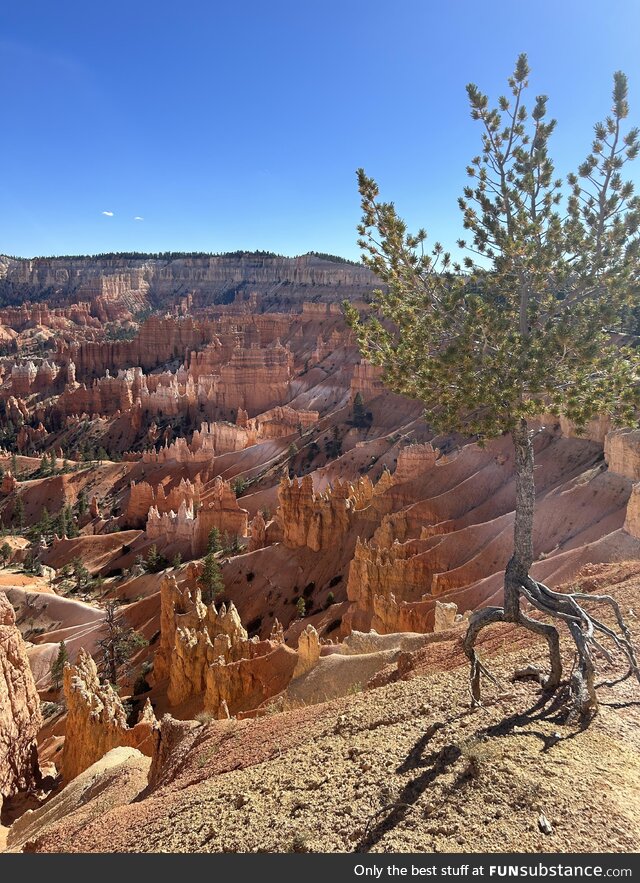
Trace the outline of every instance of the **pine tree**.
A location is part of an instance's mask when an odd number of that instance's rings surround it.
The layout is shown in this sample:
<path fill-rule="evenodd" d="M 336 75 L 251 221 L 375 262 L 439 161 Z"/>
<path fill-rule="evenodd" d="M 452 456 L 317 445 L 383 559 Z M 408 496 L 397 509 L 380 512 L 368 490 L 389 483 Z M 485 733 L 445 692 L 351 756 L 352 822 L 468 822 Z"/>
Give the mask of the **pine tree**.
<path fill-rule="evenodd" d="M 22 531 L 24 526 L 24 504 L 21 497 L 17 495 L 16 499 L 13 516 L 13 520 L 16 524 L 19 531 Z"/>
<path fill-rule="evenodd" d="M 63 640 L 59 645 L 59 649 L 57 654 L 51 665 L 50 671 L 52 683 L 55 690 L 59 690 L 62 685 L 64 668 L 68 661 L 68 654 L 65 642 Z"/>
<path fill-rule="evenodd" d="M 352 408 L 352 423 L 355 428 L 365 428 L 369 426 L 371 422 L 367 414 L 364 404 L 363 398 L 359 390 L 354 397 Z"/>
<path fill-rule="evenodd" d="M 232 488 L 236 496 L 236 497 L 240 497 L 244 492 L 246 490 L 247 484 L 246 480 L 238 476 L 232 483 Z"/>
<path fill-rule="evenodd" d="M 87 588 L 88 588 L 91 582 L 91 576 L 90 572 L 79 557 L 76 557 L 72 562 L 75 585 L 75 591 L 82 591 Z"/>
<path fill-rule="evenodd" d="M 6 567 L 8 561 L 10 560 L 12 552 L 10 545 L 5 541 L 0 547 L 0 559 L 2 562 L 2 566 Z"/>
<path fill-rule="evenodd" d="M 592 151 L 566 183 L 555 177 L 548 144 L 556 122 L 547 118 L 547 96 L 537 96 L 530 115 L 523 104 L 530 71 L 526 55 L 520 56 L 509 82 L 511 97 L 500 97 L 495 108 L 473 83 L 466 87 L 473 119 L 482 126 L 481 149 L 466 169 L 471 180 L 459 202 L 470 241 L 458 241 L 459 248 L 468 251 L 461 267 L 438 243 L 425 249 L 426 231 L 411 234 L 391 203 L 380 201 L 377 183 L 360 169 L 358 176 L 363 213 L 358 231 L 365 262 L 388 287 L 375 294 L 371 317 L 360 317 L 354 307 L 344 304 L 348 320 L 355 329 L 362 355 L 383 369 L 383 379 L 392 390 L 423 400 L 428 421 L 436 431 L 472 434 L 482 441 L 508 432 L 515 451 L 516 499 L 513 553 L 505 568 L 504 606 L 482 608 L 472 616 L 464 644 L 471 666 L 472 696 L 479 703 L 481 674 L 486 672 L 473 648 L 478 634 L 487 624 L 510 621 L 543 636 L 549 644 L 551 671 L 543 686 L 552 691 L 559 685 L 562 673 L 558 631 L 553 625 L 530 618 L 520 609 L 523 598 L 545 614 L 566 622 L 576 646 L 578 661 L 571 682 L 575 708 L 584 714 L 596 707 L 593 654 L 596 634 L 612 636 L 588 609 L 600 597 L 555 593 L 529 575 L 533 561 L 534 469 L 533 430 L 529 422 L 543 413 L 565 414 L 580 430 L 594 416 L 608 414 L 618 423 L 631 420 L 639 400 L 640 352 L 615 340 L 613 333 L 638 299 L 640 202 L 631 183 L 623 181 L 622 168 L 639 154 L 638 129 L 623 130 L 628 111 L 626 75 L 614 74 L 613 107 L 604 122 L 595 125 Z M 634 651 L 614 601 L 604 599 L 614 609 L 621 632 L 612 640 L 626 654 L 631 672 L 640 678 Z"/>
<path fill-rule="evenodd" d="M 67 523 L 66 510 L 63 506 L 59 512 L 56 519 L 56 525 L 55 530 L 59 538 L 60 537 L 67 536 L 68 528 Z"/>
<path fill-rule="evenodd" d="M 220 533 L 219 529 L 215 527 L 212 527 L 208 535 L 207 553 L 214 553 L 220 551 L 222 548 Z"/>
<path fill-rule="evenodd" d="M 86 493 L 83 488 L 79 493 L 76 504 L 76 508 L 77 514 L 79 519 L 81 519 L 87 511 L 88 507 Z"/>
<path fill-rule="evenodd" d="M 297 616 L 300 618 L 304 618 L 306 614 L 306 603 L 304 598 L 300 597 L 297 602 L 296 606 Z"/>
<path fill-rule="evenodd" d="M 213 552 L 209 552 L 204 559 L 203 566 L 203 571 L 199 579 L 199 583 L 201 588 L 202 602 L 208 605 L 212 603 L 218 595 L 224 591 L 224 584 L 219 564 Z"/>
<path fill-rule="evenodd" d="M 79 536 L 79 531 L 75 517 L 74 517 L 71 505 L 67 504 L 65 508 L 65 516 L 68 538 L 74 538 Z"/>
<path fill-rule="evenodd" d="M 147 571 L 151 573 L 157 573 L 165 567 L 167 562 L 164 556 L 160 554 L 155 544 L 153 544 L 148 551 L 146 560 L 144 566 Z"/>
<path fill-rule="evenodd" d="M 35 529 L 35 533 L 41 537 L 47 543 L 52 537 L 52 522 L 51 517 L 46 507 L 44 507 L 38 524 Z"/>
<path fill-rule="evenodd" d="M 104 676 L 108 682 L 115 685 L 117 683 L 118 669 L 133 655 L 148 643 L 144 636 L 132 628 L 125 625 L 117 615 L 118 603 L 110 599 L 105 606 L 105 617 L 101 637 L 98 642 L 102 651 Z"/>

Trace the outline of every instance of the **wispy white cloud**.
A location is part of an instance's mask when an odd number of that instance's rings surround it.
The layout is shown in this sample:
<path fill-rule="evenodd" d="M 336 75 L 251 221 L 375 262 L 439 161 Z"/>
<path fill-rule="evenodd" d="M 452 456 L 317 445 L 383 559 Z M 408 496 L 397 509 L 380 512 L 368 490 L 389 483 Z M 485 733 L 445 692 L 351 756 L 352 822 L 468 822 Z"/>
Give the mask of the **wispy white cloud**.
<path fill-rule="evenodd" d="M 139 216 L 135 216 L 134 219 L 136 221 L 143 221 L 144 219 L 143 217 Z"/>
<path fill-rule="evenodd" d="M 115 214 L 111 211 L 102 211 L 102 215 L 109 217 L 113 217 L 114 215 Z"/>

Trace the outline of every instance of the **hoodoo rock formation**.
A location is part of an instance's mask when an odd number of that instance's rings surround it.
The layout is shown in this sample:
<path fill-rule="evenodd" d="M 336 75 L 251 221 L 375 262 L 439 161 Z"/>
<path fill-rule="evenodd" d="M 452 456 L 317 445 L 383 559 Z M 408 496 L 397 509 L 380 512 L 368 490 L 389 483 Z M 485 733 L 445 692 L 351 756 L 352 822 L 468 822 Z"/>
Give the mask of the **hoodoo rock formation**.
<path fill-rule="evenodd" d="M 640 480 L 640 429 L 613 430 L 606 435 L 604 448 L 606 461 L 610 471 L 627 477 L 635 481 Z"/>
<path fill-rule="evenodd" d="M 150 756 L 154 748 L 152 735 L 157 723 L 150 703 L 146 703 L 137 723 L 132 727 L 128 726 L 125 710 L 119 697 L 109 683 L 100 684 L 95 661 L 82 647 L 78 653 L 75 665 L 67 665 L 64 671 L 64 691 L 67 707 L 66 737 L 63 752 L 63 771 L 65 779 L 69 781 L 89 767 L 114 747 L 133 747 Z"/>
<path fill-rule="evenodd" d="M 36 785 L 40 777 L 36 739 L 42 721 L 38 694 L 22 637 L 15 623 L 15 614 L 4 593 L 0 591 L 0 810 L 4 799 Z"/>
<path fill-rule="evenodd" d="M 149 512 L 153 507 L 158 514 L 164 514 L 172 511 L 177 512 L 183 503 L 187 509 L 192 509 L 199 504 L 199 487 L 183 477 L 179 484 L 166 491 L 162 484 L 155 487 L 147 482 L 131 482 L 129 499 L 126 512 L 126 524 L 131 527 L 142 527 L 146 525 Z"/>
<path fill-rule="evenodd" d="M 375 486 L 367 476 L 353 483 L 337 480 L 326 493 L 314 493 L 312 477 L 306 475 L 302 480 L 282 478 L 278 491 L 279 507 L 278 514 L 282 528 L 284 544 L 292 548 L 304 546 L 316 552 L 329 550 L 352 526 L 355 515 L 371 506 L 375 496 L 381 494 L 389 484 L 390 478 L 386 472 Z"/>
<path fill-rule="evenodd" d="M 257 706 L 283 689 L 291 678 L 297 662 L 297 654 L 278 641 L 249 639 L 234 605 L 216 607 L 215 603 L 203 604 L 200 588 L 194 582 L 195 571 L 192 570 L 181 585 L 173 576 L 164 577 L 161 588 L 161 631 L 160 644 L 154 660 L 154 679 L 157 684 L 167 680 L 167 696 L 170 706 L 177 707 L 193 700 L 216 718 L 223 718 Z"/>
<path fill-rule="evenodd" d="M 160 499 L 165 510 L 161 512 L 154 503 L 147 512 L 146 535 L 163 548 L 168 545 L 173 546 L 190 557 L 199 557 L 206 553 L 209 535 L 212 529 L 217 528 L 221 535 L 226 534 L 230 537 L 243 538 L 248 535 L 249 514 L 247 510 L 241 508 L 231 485 L 218 476 L 200 489 L 199 501 L 191 494 L 191 487 L 186 484 L 176 490 L 175 495 L 180 501 L 176 512 L 166 505 L 166 500 Z M 198 502 L 197 516 L 194 513 L 194 505 Z"/>

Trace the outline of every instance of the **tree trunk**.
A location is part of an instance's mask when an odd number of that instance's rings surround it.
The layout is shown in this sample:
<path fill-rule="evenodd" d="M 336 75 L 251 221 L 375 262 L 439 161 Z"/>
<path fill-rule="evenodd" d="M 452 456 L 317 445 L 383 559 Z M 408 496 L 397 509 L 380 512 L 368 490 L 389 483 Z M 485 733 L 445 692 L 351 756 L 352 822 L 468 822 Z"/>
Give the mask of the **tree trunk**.
<path fill-rule="evenodd" d="M 483 628 L 492 623 L 503 621 L 516 623 L 545 638 L 549 646 L 550 672 L 547 678 L 539 678 L 545 689 L 554 689 L 559 685 L 562 675 L 559 635 L 555 627 L 532 618 L 521 611 L 520 604 L 523 589 L 532 582 L 529 573 L 534 560 L 533 543 L 533 528 L 535 503 L 534 454 L 532 440 L 528 424 L 525 419 L 521 419 L 511 434 L 514 446 L 516 493 L 514 525 L 514 551 L 505 569 L 504 608 L 486 608 L 476 611 L 472 617 L 464 641 L 465 652 L 471 662 L 471 692 L 474 703 L 480 703 L 480 679 L 482 673 L 489 674 L 481 663 L 474 649 L 476 639 Z"/>
<path fill-rule="evenodd" d="M 514 446 L 515 458 L 516 496 L 514 530 L 514 552 L 507 566 L 505 576 L 504 602 L 505 620 L 518 623 L 520 616 L 520 587 L 527 578 L 534 559 L 533 546 L 533 525 L 535 501 L 534 462 L 533 446 L 527 422 L 523 418 L 511 433 Z"/>
<path fill-rule="evenodd" d="M 611 658 L 594 636 L 596 632 L 612 641 L 615 647 L 626 657 L 629 667 L 625 678 L 633 674 L 640 683 L 640 668 L 629 630 L 616 601 L 611 596 L 555 592 L 529 575 L 533 561 L 533 522 L 535 501 L 534 460 L 532 441 L 526 420 L 522 419 L 512 432 L 515 455 L 516 498 L 514 528 L 514 550 L 505 570 L 504 607 L 482 607 L 472 614 L 463 644 L 465 652 L 471 664 L 471 694 L 474 705 L 481 703 L 480 684 L 482 674 L 494 680 L 477 655 L 475 644 L 479 634 L 486 627 L 498 622 L 512 622 L 546 638 L 549 648 L 550 672 L 545 679 L 535 670 L 544 689 L 551 690 L 559 686 L 563 674 L 558 630 L 552 625 L 530 617 L 522 611 L 520 606 L 522 597 L 544 615 L 565 621 L 576 646 L 576 659 L 570 683 L 570 692 L 573 696 L 573 714 L 590 714 L 598 707 L 594 678 L 595 672 L 593 650 Z M 586 610 L 584 604 L 606 604 L 614 613 L 619 632 L 602 622 Z"/>

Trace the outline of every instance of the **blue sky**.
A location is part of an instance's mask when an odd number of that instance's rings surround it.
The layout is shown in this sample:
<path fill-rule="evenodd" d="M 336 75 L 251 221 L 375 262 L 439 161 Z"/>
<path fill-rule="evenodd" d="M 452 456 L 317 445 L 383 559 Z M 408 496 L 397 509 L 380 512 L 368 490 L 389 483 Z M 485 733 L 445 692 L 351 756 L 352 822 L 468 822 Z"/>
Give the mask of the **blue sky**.
<path fill-rule="evenodd" d="M 630 77 L 632 120 L 640 125 L 640 4 L 635 0 L 527 0 L 472 2 L 468 0 L 349 0 L 245 2 L 139 0 L 10 2 L 0 7 L 0 75 L 3 86 L 3 133 L 0 148 L 0 252 L 23 256 L 110 251 L 265 249 L 292 255 L 316 249 L 358 258 L 355 229 L 360 215 L 354 170 L 362 164 L 413 227 L 425 224 L 431 237 L 451 246 L 461 231 L 456 200 L 465 182 L 465 165 L 477 151 L 480 133 L 468 114 L 464 87 L 471 79 L 495 97 L 502 90 L 519 51 L 527 51 L 532 69 L 531 94 L 548 93 L 550 113 L 560 121 L 552 146 L 559 172 L 566 173 L 588 153 L 592 124 L 609 110 L 612 71 L 623 68 Z"/>

